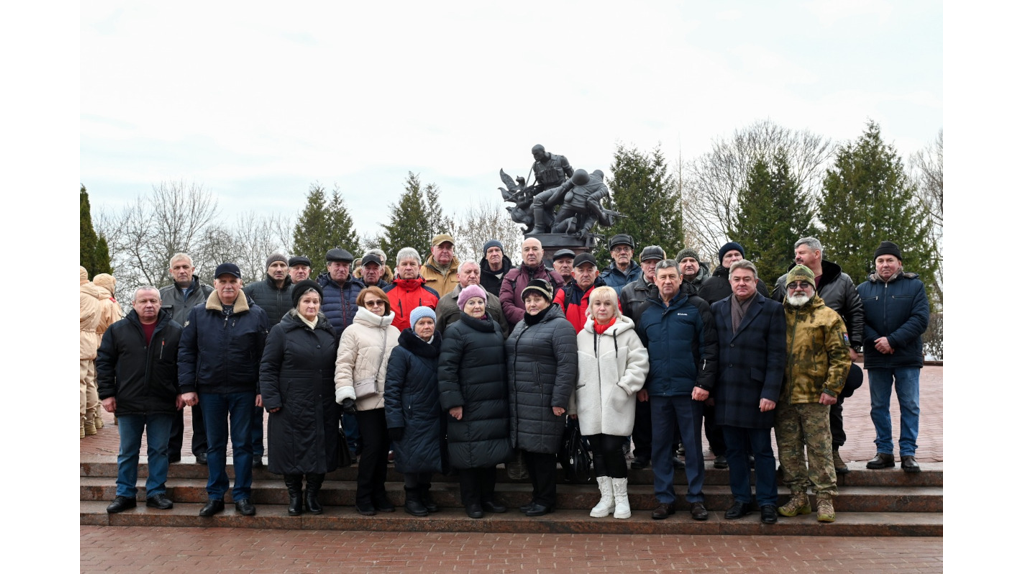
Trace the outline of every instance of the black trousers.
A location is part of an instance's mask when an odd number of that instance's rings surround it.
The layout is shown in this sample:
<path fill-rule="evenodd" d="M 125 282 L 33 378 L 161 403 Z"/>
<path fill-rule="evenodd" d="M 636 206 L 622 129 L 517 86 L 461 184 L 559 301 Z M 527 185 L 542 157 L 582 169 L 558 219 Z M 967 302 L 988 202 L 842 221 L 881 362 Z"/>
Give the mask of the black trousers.
<path fill-rule="evenodd" d="M 720 426 L 716 423 L 714 406 L 709 406 L 705 400 L 703 410 L 704 426 L 705 434 L 712 452 L 716 457 L 726 455 L 727 450 L 724 435 Z"/>
<path fill-rule="evenodd" d="M 380 408 L 364 411 L 357 411 L 356 418 L 363 444 L 363 448 L 358 463 L 356 500 L 365 503 L 371 502 L 374 496 L 380 496 L 385 494 L 385 485 L 387 470 L 387 459 L 390 442 L 384 409 Z"/>
<path fill-rule="evenodd" d="M 649 400 L 641 402 L 642 401 L 636 400 L 635 419 L 632 436 L 634 444 L 634 450 L 633 452 L 635 457 L 651 458 L 652 429 L 651 418 L 651 405 Z"/>
<path fill-rule="evenodd" d="M 843 391 L 837 398 L 837 403 L 831 406 L 829 414 L 829 421 L 832 438 L 833 451 L 844 445 L 846 441 L 846 434 L 843 428 L 843 404 L 845 398 L 852 395 L 854 391 L 862 386 L 864 377 L 863 372 L 858 365 L 854 364 L 850 370 Z"/>
<path fill-rule="evenodd" d="M 601 434 L 587 436 L 591 446 L 595 473 L 597 477 L 608 476 L 615 478 L 625 478 L 627 474 L 625 455 L 622 446 L 629 437 Z"/>
<path fill-rule="evenodd" d="M 194 456 L 206 453 L 208 445 L 205 427 L 203 420 L 202 411 L 198 403 L 191 407 L 193 435 L 191 445 L 191 451 Z M 183 445 L 184 429 L 184 411 L 180 409 L 172 420 L 171 434 L 168 443 L 168 452 L 169 456 L 176 455 L 180 457 Z"/>
<path fill-rule="evenodd" d="M 557 454 L 537 453 L 524 451 L 524 457 L 533 488 L 533 502 L 549 508 L 553 508 L 556 500 L 557 460 Z"/>
<path fill-rule="evenodd" d="M 459 469 L 460 494 L 463 505 L 480 504 L 484 502 L 493 502 L 496 480 L 496 467 L 479 468 Z"/>

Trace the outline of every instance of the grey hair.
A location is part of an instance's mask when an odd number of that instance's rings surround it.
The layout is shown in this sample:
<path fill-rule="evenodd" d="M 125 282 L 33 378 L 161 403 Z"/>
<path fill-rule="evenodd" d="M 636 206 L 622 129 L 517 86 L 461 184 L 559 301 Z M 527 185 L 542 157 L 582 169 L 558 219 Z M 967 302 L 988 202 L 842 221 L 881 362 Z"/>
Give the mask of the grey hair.
<path fill-rule="evenodd" d="M 479 269 L 479 264 L 475 261 L 470 260 L 466 260 L 466 261 L 461 262 L 457 269 L 457 273 L 462 274 L 463 270 L 463 266 L 464 267 L 468 264 L 477 265 Z"/>
<path fill-rule="evenodd" d="M 154 291 L 157 293 L 158 299 L 161 299 L 160 290 L 156 287 L 152 285 L 144 285 L 136 288 L 132 296 L 132 303 L 136 300 L 140 291 Z"/>
<path fill-rule="evenodd" d="M 396 256 L 396 263 L 400 265 L 402 261 L 406 259 L 415 259 L 418 264 L 422 265 L 422 260 L 418 252 L 414 248 L 410 247 L 404 247 L 399 250 Z"/>
<path fill-rule="evenodd" d="M 729 278 L 731 279 L 733 272 L 738 269 L 745 269 L 749 270 L 753 272 L 754 278 L 756 281 L 758 278 L 758 274 L 756 266 L 750 261 L 745 259 L 742 259 L 735 262 L 730 266 L 729 273 Z"/>
<path fill-rule="evenodd" d="M 182 252 L 178 252 L 173 255 L 170 259 L 169 263 L 169 267 L 173 267 L 173 263 L 178 260 L 187 259 L 190 265 L 194 267 L 194 262 L 190 255 Z"/>
<path fill-rule="evenodd" d="M 672 259 L 664 259 L 655 264 L 655 274 L 656 274 L 659 269 L 673 268 L 679 273 L 679 265 L 676 260 Z"/>
<path fill-rule="evenodd" d="M 375 254 L 380 257 L 382 263 L 387 263 L 387 257 L 383 250 L 378 248 L 367 250 L 366 254 Z"/>
<path fill-rule="evenodd" d="M 794 250 L 798 248 L 802 245 L 806 245 L 813 251 L 820 251 L 823 258 L 825 253 L 821 242 L 815 237 L 809 236 L 798 239 L 794 246 Z"/>

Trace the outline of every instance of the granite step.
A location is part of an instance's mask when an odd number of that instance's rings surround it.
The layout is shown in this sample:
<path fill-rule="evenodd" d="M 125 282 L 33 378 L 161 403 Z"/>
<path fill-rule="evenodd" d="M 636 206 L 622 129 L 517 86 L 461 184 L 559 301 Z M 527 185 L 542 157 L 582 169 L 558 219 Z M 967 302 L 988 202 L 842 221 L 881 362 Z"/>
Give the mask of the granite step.
<path fill-rule="evenodd" d="M 839 512 L 836 523 L 824 524 L 816 522 L 814 514 L 790 518 L 782 517 L 776 525 L 762 525 L 756 513 L 737 520 L 725 520 L 722 511 L 711 511 L 709 520 L 702 522 L 691 520 L 685 507 L 680 507 L 676 515 L 664 520 L 654 521 L 647 510 L 634 510 L 631 519 L 590 518 L 586 510 L 560 510 L 542 517 L 526 517 L 514 509 L 504 514 L 489 514 L 483 519 L 469 519 L 461 509 L 448 508 L 427 517 L 414 517 L 401 511 L 367 517 L 359 515 L 350 507 L 326 506 L 324 514 L 317 516 L 306 514 L 296 517 L 288 516 L 286 505 L 257 505 L 257 515 L 250 517 L 240 516 L 230 504 L 223 513 L 213 517 L 198 517 L 202 503 L 177 503 L 173 509 L 164 511 L 143 506 L 111 516 L 105 512 L 107 501 L 80 501 L 80 524 L 109 526 L 226 527 L 320 530 L 449 532 L 635 534 L 727 535 L 842 536 L 942 536 L 942 512 Z"/>
<path fill-rule="evenodd" d="M 939 487 L 840 487 L 840 496 L 835 499 L 836 510 L 840 512 L 943 512 L 943 489 Z M 588 510 L 597 504 L 600 496 L 596 485 L 558 485 L 556 505 L 559 509 Z M 167 496 L 177 503 L 203 503 L 207 500 L 206 479 L 169 479 L 167 483 Z M 335 506 L 354 506 L 356 485 L 351 481 L 326 480 L 322 488 L 320 499 L 323 504 Z M 271 480 L 254 480 L 252 499 L 255 504 L 287 505 L 288 497 L 286 487 L 281 479 Z M 102 477 L 86 477 L 80 479 L 80 499 L 84 501 L 112 501 L 116 494 L 114 479 Z M 531 501 L 531 485 L 513 483 L 497 485 L 497 497 L 500 502 L 514 509 Z M 435 482 L 430 490 L 439 506 L 450 508 L 462 508 L 458 484 Z M 733 498 L 729 487 L 711 485 L 704 488 L 705 504 L 709 510 L 725 511 L 733 504 Z M 653 509 L 657 504 L 652 485 L 630 485 L 629 492 L 630 503 L 633 508 Z M 390 499 L 397 505 L 404 505 L 405 495 L 402 482 L 388 482 L 385 486 Z M 138 479 L 138 501 L 145 501 L 145 479 Z M 784 504 L 790 497 L 781 493 L 779 503 Z M 677 488 L 677 494 L 681 497 L 685 490 Z M 231 501 L 230 492 L 225 499 Z"/>

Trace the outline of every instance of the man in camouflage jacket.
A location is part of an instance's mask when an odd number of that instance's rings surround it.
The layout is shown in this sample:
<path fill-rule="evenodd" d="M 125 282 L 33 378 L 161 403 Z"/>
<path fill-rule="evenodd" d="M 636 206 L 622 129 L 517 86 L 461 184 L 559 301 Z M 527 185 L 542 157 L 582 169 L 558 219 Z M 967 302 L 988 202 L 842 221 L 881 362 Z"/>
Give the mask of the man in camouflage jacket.
<path fill-rule="evenodd" d="M 775 429 L 780 461 L 783 469 L 783 482 L 791 488 L 791 500 L 778 510 L 781 516 L 793 516 L 812 512 L 806 492 L 808 484 L 813 484 L 818 502 L 818 521 L 834 522 L 835 513 L 832 501 L 838 491 L 832 455 L 832 439 L 829 424 L 829 410 L 844 386 L 851 363 L 849 352 L 849 338 L 843 319 L 815 293 L 814 272 L 805 266 L 797 265 L 787 274 L 785 307 L 787 331 L 787 360 L 782 391 L 776 413 Z M 807 449 L 806 462 L 804 455 L 805 444 Z"/>

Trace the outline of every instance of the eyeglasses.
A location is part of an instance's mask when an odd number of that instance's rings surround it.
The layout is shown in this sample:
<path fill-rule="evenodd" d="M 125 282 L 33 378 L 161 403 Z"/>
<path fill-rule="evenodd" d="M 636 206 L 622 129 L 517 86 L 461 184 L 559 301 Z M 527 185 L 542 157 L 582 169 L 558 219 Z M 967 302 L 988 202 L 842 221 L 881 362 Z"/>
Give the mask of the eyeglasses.
<path fill-rule="evenodd" d="M 811 283 L 804 281 L 794 282 L 787 285 L 787 290 L 792 290 L 797 289 L 804 290 L 814 287 Z"/>
<path fill-rule="evenodd" d="M 365 301 L 364 302 L 364 306 L 369 307 L 385 306 L 385 301 L 381 300 L 367 300 Z"/>

